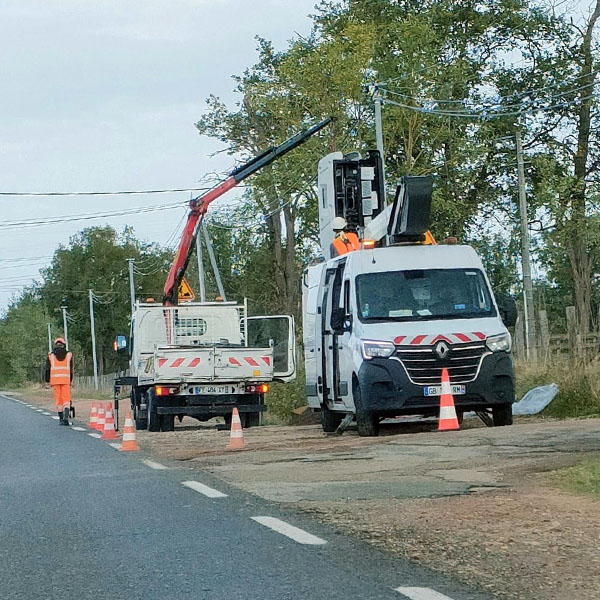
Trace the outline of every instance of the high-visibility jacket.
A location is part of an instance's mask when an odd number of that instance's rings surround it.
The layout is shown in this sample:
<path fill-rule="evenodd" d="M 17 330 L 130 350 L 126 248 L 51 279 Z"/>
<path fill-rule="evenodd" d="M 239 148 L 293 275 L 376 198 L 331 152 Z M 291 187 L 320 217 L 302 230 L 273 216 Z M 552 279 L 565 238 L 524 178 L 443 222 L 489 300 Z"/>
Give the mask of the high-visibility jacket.
<path fill-rule="evenodd" d="M 340 235 L 335 237 L 332 243 L 332 257 L 344 255 L 345 254 L 360 249 L 360 242 L 357 235 L 351 232 L 349 233 L 343 233 Z"/>
<path fill-rule="evenodd" d="M 72 353 L 68 352 L 62 361 L 59 360 L 54 353 L 50 353 L 48 357 L 50 365 L 50 376 L 49 381 L 50 385 L 68 385 L 71 381 L 71 369 Z"/>

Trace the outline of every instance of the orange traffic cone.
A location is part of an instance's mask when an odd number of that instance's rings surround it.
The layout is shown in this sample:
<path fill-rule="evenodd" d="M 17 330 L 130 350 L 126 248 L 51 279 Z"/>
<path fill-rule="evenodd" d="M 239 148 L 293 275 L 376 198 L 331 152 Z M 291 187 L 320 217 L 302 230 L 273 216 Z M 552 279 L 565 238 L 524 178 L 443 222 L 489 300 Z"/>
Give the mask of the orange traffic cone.
<path fill-rule="evenodd" d="M 93 430 L 96 429 L 97 423 L 98 414 L 97 411 L 97 406 L 95 401 L 93 401 L 91 405 L 91 409 L 89 421 L 89 428 Z"/>
<path fill-rule="evenodd" d="M 135 426 L 133 422 L 131 411 L 127 411 L 125 419 L 124 429 L 121 447 L 120 446 L 120 451 L 139 451 L 140 449 L 136 441 L 136 433 Z"/>
<path fill-rule="evenodd" d="M 105 421 L 105 411 L 104 406 L 102 402 L 100 402 L 98 407 L 97 418 L 95 429 L 98 431 L 102 432 L 104 431 Z"/>
<path fill-rule="evenodd" d="M 438 431 L 456 430 L 460 429 L 459 425 L 453 398 L 451 391 L 449 376 L 447 368 L 442 368 L 441 385 L 440 410 L 439 414 Z"/>
<path fill-rule="evenodd" d="M 238 409 L 234 406 L 232 414 L 231 422 L 230 439 L 229 443 L 226 448 L 228 450 L 240 450 L 244 449 L 245 445 L 244 437 L 239 414 Z"/>
<path fill-rule="evenodd" d="M 115 425 L 112 408 L 112 404 L 110 401 L 107 406 L 106 415 L 102 438 L 104 440 L 111 440 L 118 439 L 115 429 Z"/>

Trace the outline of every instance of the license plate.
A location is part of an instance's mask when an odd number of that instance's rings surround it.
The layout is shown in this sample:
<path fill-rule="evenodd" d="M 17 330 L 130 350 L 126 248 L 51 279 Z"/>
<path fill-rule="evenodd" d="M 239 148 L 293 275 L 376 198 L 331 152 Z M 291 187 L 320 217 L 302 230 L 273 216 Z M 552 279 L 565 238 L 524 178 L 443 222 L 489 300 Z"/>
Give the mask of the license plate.
<path fill-rule="evenodd" d="M 424 396 L 440 396 L 442 392 L 442 388 L 440 384 L 440 386 L 430 386 L 424 387 Z M 452 395 L 466 395 L 466 385 L 451 385 L 451 391 Z"/>
<path fill-rule="evenodd" d="M 228 394 L 235 393 L 235 387 L 230 385 L 205 385 L 201 386 L 194 386 L 192 389 L 194 394 L 199 395 L 211 395 Z"/>

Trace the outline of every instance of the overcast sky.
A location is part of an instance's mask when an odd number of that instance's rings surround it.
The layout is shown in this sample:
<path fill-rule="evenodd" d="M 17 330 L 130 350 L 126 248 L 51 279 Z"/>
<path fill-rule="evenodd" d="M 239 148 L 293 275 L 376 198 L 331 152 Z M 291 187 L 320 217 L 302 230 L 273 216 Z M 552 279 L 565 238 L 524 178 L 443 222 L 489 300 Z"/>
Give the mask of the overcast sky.
<path fill-rule="evenodd" d="M 231 104 L 235 101 L 233 75 L 254 63 L 257 35 L 270 39 L 281 49 L 295 33 L 308 34 L 315 0 L 47 0 L 1 0 L 0 5 L 0 77 L 3 83 L 0 95 L 0 192 L 29 192 L 183 188 L 194 187 L 205 173 L 225 170 L 234 163 L 228 155 L 209 156 L 222 145 L 199 135 L 193 126 L 205 109 L 205 100 L 212 92 Z M 14 258 L 50 257 L 57 247 L 85 225 L 109 223 L 120 229 L 126 224 L 133 225 L 137 236 L 149 241 L 166 242 L 185 212 L 179 209 L 88 222 L 51 225 L 26 229 L 0 230 L 0 311 L 6 307 L 12 295 L 29 282 L 49 259 L 31 260 L 16 268 Z M 7 221 L 114 210 L 186 201 L 188 193 L 143 196 L 60 198 L 26 198 L 0 197 L 0 226 Z"/>
<path fill-rule="evenodd" d="M 0 0 L 0 77 L 3 85 L 0 95 L 0 192 L 92 191 L 194 187 L 207 172 L 227 171 L 234 161 L 226 155 L 210 156 L 222 147 L 218 142 L 198 135 L 193 125 L 205 110 L 205 100 L 212 92 L 232 106 L 234 101 L 232 74 L 238 74 L 255 61 L 256 35 L 272 40 L 280 50 L 295 33 L 309 33 L 314 0 Z M 109 223 L 119 229 L 131 224 L 139 238 L 165 244 L 186 212 L 181 208 L 117 218 L 7 230 L 1 227 L 6 221 L 52 217 L 176 203 L 190 198 L 188 193 L 143 196 L 59 198 L 20 198 L 0 196 L 0 314 L 12 297 L 37 276 L 39 268 L 47 264 L 56 247 L 85 226 Z M 590 0 L 571 0 L 569 8 L 578 21 L 590 4 Z M 28 259 L 17 264 L 13 259 Z"/>

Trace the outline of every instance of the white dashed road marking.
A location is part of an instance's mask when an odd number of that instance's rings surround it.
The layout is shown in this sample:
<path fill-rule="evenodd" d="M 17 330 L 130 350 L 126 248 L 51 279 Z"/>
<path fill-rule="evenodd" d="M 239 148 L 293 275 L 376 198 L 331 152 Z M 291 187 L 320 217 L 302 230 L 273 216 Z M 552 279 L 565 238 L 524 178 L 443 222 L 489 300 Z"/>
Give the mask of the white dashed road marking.
<path fill-rule="evenodd" d="M 400 587 L 395 590 L 399 592 L 411 600 L 452 600 L 452 599 L 430 588 L 422 587 Z"/>
<path fill-rule="evenodd" d="M 151 468 L 157 470 L 165 470 L 169 468 L 159 463 L 155 462 L 154 461 L 145 459 L 141 461 L 142 463 Z"/>
<path fill-rule="evenodd" d="M 117 450 L 120 450 L 121 446 L 121 444 L 119 443 L 109 443 L 109 445 Z"/>
<path fill-rule="evenodd" d="M 73 426 L 70 428 L 76 431 L 77 431 L 83 432 L 88 431 L 84 428 L 76 426 Z"/>
<path fill-rule="evenodd" d="M 200 493 L 210 498 L 218 498 L 227 497 L 227 495 L 219 491 L 209 487 L 199 482 L 193 481 L 185 481 L 181 484 Z"/>
<path fill-rule="evenodd" d="M 279 533 L 288 537 L 301 544 L 314 545 L 323 545 L 327 543 L 327 541 L 311 534 L 286 522 L 276 518 L 267 516 L 260 516 L 256 517 L 252 517 L 253 520 Z"/>
<path fill-rule="evenodd" d="M 51 413 L 43 411 L 45 412 L 42 413 L 46 416 L 51 416 Z"/>
<path fill-rule="evenodd" d="M 36 412 L 44 412 L 43 409 L 36 409 Z"/>
<path fill-rule="evenodd" d="M 59 420 L 59 417 L 57 416 L 52 416 L 52 419 L 57 420 Z"/>
<path fill-rule="evenodd" d="M 98 433 L 88 433 L 89 436 L 97 439 L 101 439 L 102 437 L 102 435 Z"/>

